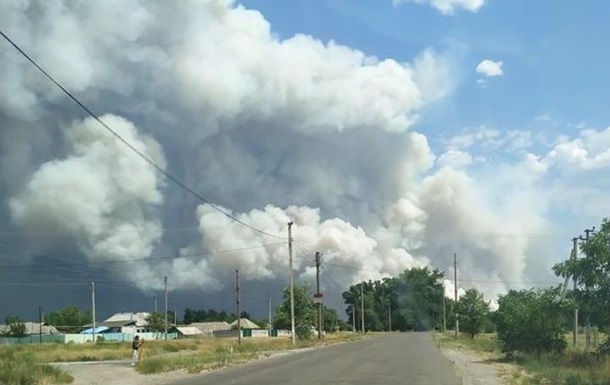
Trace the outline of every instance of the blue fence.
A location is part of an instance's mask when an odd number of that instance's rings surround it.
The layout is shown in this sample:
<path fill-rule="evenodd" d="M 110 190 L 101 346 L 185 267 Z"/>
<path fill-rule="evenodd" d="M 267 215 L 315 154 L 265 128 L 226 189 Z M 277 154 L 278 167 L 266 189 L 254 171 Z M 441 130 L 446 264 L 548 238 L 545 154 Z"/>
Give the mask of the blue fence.
<path fill-rule="evenodd" d="M 92 334 L 58 334 L 56 335 L 34 335 L 23 337 L 4 337 L 0 338 L 0 345 L 6 345 L 30 344 L 47 343 L 91 343 L 92 339 Z M 166 337 L 164 333 L 139 333 L 135 334 L 131 333 L 104 333 L 100 334 L 96 334 L 96 340 L 112 341 L 123 342 L 131 342 L 136 334 L 137 335 L 146 340 L 162 340 Z M 178 339 L 178 334 L 176 333 L 167 333 L 167 339 Z"/>

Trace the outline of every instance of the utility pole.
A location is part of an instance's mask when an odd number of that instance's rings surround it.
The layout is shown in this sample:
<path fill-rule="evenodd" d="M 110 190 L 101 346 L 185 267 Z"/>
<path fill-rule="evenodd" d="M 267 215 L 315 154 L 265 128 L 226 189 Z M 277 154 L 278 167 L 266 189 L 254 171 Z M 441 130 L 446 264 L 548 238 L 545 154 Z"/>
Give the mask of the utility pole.
<path fill-rule="evenodd" d="M 42 326 L 43 322 L 42 309 L 40 305 L 38 309 L 39 313 L 39 343 L 42 344 Z"/>
<path fill-rule="evenodd" d="M 239 270 L 236 269 L 236 296 L 237 318 L 238 340 L 238 345 L 241 345 L 241 316 L 240 285 Z"/>
<path fill-rule="evenodd" d="M 272 335 L 272 305 L 271 294 L 268 294 L 268 334 L 270 338 Z"/>
<path fill-rule="evenodd" d="M 363 286 L 363 282 L 361 279 L 361 328 L 362 334 L 365 334 L 365 318 L 364 320 L 365 315 L 364 310 L 364 305 Z"/>
<path fill-rule="evenodd" d="M 174 309 L 174 325 L 177 326 L 177 309 Z"/>
<path fill-rule="evenodd" d="M 586 316 L 585 332 L 586 338 L 586 351 L 589 351 L 591 343 L 590 313 L 590 309 L 587 309 Z M 590 234 L 594 232 L 595 230 L 595 226 L 594 226 L 590 229 L 586 229 L 584 230 L 585 234 L 585 237 L 579 236 L 580 240 L 585 242 L 585 243 L 589 241 Z M 589 292 L 589 288 L 587 285 L 585 288 L 588 297 Z"/>
<path fill-rule="evenodd" d="M 454 251 L 454 306 L 455 328 L 455 338 L 457 338 L 459 333 L 459 315 L 457 312 L 458 291 L 457 284 L 458 286 L 457 279 L 457 255 Z"/>
<path fill-rule="evenodd" d="M 154 313 L 157 313 L 157 298 L 158 297 L 154 296 Z"/>
<path fill-rule="evenodd" d="M 578 321 L 579 313 L 579 309 L 576 307 L 574 310 L 574 314 L 573 337 L 573 345 L 575 349 L 577 345 L 577 338 L 579 319 Z M 577 237 L 572 238 L 573 244 L 573 258 L 575 262 L 578 257 L 578 245 L 577 243 L 579 238 Z M 575 294 L 577 288 L 577 277 L 573 275 L 573 289 Z"/>
<path fill-rule="evenodd" d="M 355 334 L 356 330 L 356 308 L 354 304 L 352 304 L 352 330 Z"/>
<path fill-rule="evenodd" d="M 445 334 L 446 330 L 446 301 L 444 289 L 444 283 L 443 285 L 443 297 L 442 301 L 443 309 L 443 331 Z"/>
<path fill-rule="evenodd" d="M 288 222 L 288 237 L 289 259 L 289 274 L 290 296 L 290 306 L 291 328 L 291 341 L 292 345 L 296 344 L 295 324 L 294 297 L 294 291 L 293 268 L 293 262 L 292 241 L 293 243 L 292 234 L 292 226 L 295 222 Z"/>
<path fill-rule="evenodd" d="M 97 341 L 96 340 L 96 315 L 95 294 L 95 284 L 92 278 L 91 282 L 91 286 L 92 304 L 92 324 L 93 328 L 92 330 L 93 342 Z"/>
<path fill-rule="evenodd" d="M 320 252 L 316 252 L 315 256 L 316 272 L 316 287 L 317 289 L 316 294 L 316 298 L 318 310 L 318 339 L 322 339 L 323 308 L 322 299 L 322 295 L 320 292 L 320 269 L 321 263 Z"/>
<path fill-rule="evenodd" d="M 165 297 L 165 321 L 164 336 L 165 340 L 167 340 L 168 328 L 168 287 L 167 276 L 164 277 Z"/>
<path fill-rule="evenodd" d="M 388 331 L 391 332 L 392 332 L 392 322 L 391 324 L 392 319 L 391 302 L 391 297 L 390 300 L 388 302 Z"/>

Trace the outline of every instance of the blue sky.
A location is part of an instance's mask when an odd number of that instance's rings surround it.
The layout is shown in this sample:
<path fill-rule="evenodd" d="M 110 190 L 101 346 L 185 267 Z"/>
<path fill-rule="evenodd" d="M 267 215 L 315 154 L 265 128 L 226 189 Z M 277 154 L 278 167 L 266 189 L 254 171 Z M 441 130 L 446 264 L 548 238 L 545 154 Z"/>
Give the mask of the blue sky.
<path fill-rule="evenodd" d="M 610 35 L 610 3 L 603 1 L 590 1 L 585 5 L 576 7 L 573 1 L 488 0 L 476 13 L 458 9 L 453 15 L 445 15 L 426 4 L 404 3 L 394 6 L 391 1 L 369 0 L 357 1 L 337 0 L 313 2 L 307 0 L 278 2 L 259 0 L 242 1 L 247 7 L 260 10 L 271 24 L 273 31 L 283 38 L 299 33 L 310 34 L 323 41 L 333 40 L 377 57 L 408 61 L 419 52 L 428 47 L 453 55 L 458 84 L 453 94 L 432 112 L 430 121 L 425 121 L 416 128 L 430 134 L 484 125 L 504 130 L 511 129 L 555 130 L 567 133 L 577 133 L 576 123 L 584 123 L 592 127 L 604 127 L 607 123 L 607 107 L 610 103 L 609 80 L 604 76 L 610 56 L 610 51 L 604 48 L 604 36 Z M 489 80 L 487 88 L 477 86 L 475 66 L 485 58 L 502 61 L 504 65 L 504 76 Z M 539 122 L 542 115 L 557 121 L 557 127 Z"/>

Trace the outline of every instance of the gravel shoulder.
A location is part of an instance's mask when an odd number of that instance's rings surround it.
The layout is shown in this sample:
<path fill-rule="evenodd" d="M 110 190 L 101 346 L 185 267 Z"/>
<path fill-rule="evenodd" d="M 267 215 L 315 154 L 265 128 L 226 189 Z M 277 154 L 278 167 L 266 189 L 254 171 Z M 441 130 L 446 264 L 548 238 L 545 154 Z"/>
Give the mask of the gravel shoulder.
<path fill-rule="evenodd" d="M 463 385 L 507 385 L 512 383 L 511 379 L 523 374 L 521 370 L 514 364 L 504 363 L 498 362 L 497 358 L 490 354 L 477 353 L 460 349 L 442 348 L 441 351 L 453 364 L 457 375 L 462 378 Z"/>

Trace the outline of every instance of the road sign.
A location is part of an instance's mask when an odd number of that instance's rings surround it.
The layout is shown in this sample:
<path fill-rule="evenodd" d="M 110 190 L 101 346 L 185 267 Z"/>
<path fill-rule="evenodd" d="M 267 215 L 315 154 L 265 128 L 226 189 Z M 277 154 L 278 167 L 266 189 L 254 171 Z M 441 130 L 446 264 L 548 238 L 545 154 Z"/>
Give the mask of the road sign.
<path fill-rule="evenodd" d="M 323 303 L 323 297 L 322 293 L 317 293 L 313 295 L 314 299 L 314 303 L 318 304 L 319 303 Z"/>

